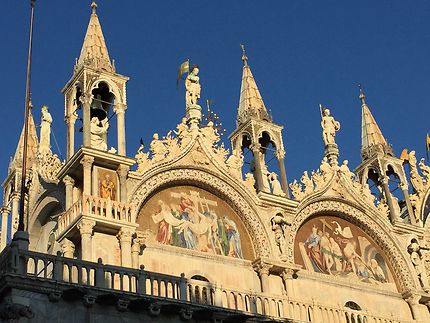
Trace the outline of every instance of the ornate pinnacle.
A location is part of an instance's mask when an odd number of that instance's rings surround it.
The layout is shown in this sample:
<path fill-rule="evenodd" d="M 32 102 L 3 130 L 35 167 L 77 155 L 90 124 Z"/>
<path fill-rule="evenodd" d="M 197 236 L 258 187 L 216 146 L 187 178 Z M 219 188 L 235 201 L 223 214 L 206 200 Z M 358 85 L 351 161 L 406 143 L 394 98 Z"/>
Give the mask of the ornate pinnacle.
<path fill-rule="evenodd" d="M 365 102 L 365 97 L 361 84 L 358 84 L 360 94 L 359 92 L 359 98 L 362 104 L 363 105 L 367 104 Z"/>
<path fill-rule="evenodd" d="M 96 14 L 97 4 L 95 0 L 93 0 L 91 6 L 92 10 L 92 14 Z"/>
<path fill-rule="evenodd" d="M 242 49 L 242 59 L 244 63 L 245 66 L 249 65 L 248 64 L 248 57 L 246 55 L 245 46 L 244 44 L 240 44 L 240 45 Z"/>

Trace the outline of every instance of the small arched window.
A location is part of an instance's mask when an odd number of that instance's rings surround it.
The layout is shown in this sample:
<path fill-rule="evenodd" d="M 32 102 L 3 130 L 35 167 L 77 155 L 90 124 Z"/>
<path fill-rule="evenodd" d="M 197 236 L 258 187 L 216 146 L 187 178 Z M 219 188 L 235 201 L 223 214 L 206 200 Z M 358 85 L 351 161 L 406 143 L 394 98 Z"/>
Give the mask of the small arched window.
<path fill-rule="evenodd" d="M 360 306 L 356 303 L 352 301 L 347 301 L 349 302 L 346 302 L 344 306 L 353 310 L 357 310 L 358 311 L 362 310 Z"/>

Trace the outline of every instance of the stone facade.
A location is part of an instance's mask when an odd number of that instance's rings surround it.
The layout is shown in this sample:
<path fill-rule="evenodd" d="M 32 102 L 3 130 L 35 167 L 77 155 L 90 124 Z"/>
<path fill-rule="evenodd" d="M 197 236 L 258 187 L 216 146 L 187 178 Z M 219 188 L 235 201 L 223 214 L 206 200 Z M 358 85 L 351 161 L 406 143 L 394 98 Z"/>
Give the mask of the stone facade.
<path fill-rule="evenodd" d="M 340 163 L 335 137 L 341 126 L 325 107 L 321 111 L 325 155 L 318 169 L 288 183 L 284 160 L 285 152 L 281 126 L 274 123 L 265 106 L 253 75 L 243 46 L 243 74 L 236 128 L 231 135 L 231 153 L 220 140 L 216 119 L 202 125 L 198 68 L 194 67 L 188 75 L 186 109 L 183 120 L 163 137 L 155 133 L 148 150 L 142 144 L 134 157 L 126 156 L 125 122 L 127 77 L 118 74 L 110 60 L 96 10 L 97 4 L 93 3 L 90 21 L 80 56 L 71 79 L 64 87 L 67 157 L 63 162 L 50 150 L 49 135 L 51 118 L 46 107 L 44 111 L 44 133 L 39 140 L 30 114 L 29 177 L 31 181 L 26 198 L 29 222 L 27 232 L 17 231 L 18 208 L 22 159 L 22 135 L 5 181 L 2 212 L 2 228 L 0 261 L 1 285 L 0 316 L 3 320 L 26 322 L 100 322 L 174 322 L 178 321 L 201 322 L 287 321 L 296 322 L 430 322 L 430 235 L 429 224 L 430 168 L 411 151 L 403 160 L 395 156 L 372 115 L 361 90 L 360 97 L 363 114 L 361 163 L 353 173 L 346 162 Z M 116 114 L 116 147 L 109 147 L 109 124 L 106 117 L 110 109 Z M 391 176 L 398 178 L 401 195 L 395 197 L 387 179 Z M 83 119 L 82 139 L 74 132 L 77 118 Z M 244 154 L 248 150 L 251 157 L 249 171 L 244 165 Z M 269 164 L 270 153 L 277 162 L 274 172 Z M 406 176 L 405 159 L 410 163 L 410 176 Z M 371 191 L 370 181 L 379 189 Z"/>

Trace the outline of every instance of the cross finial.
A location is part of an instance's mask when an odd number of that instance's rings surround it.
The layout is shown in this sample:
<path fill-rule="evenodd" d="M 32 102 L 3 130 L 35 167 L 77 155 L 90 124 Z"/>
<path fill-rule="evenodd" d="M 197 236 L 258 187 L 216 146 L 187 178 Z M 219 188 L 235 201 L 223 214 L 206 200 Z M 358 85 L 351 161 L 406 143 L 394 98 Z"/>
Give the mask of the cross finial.
<path fill-rule="evenodd" d="M 359 98 L 362 104 L 363 105 L 367 104 L 365 102 L 365 95 L 362 88 L 361 84 L 358 84 L 360 94 L 359 92 Z"/>
<path fill-rule="evenodd" d="M 95 0 L 93 0 L 91 6 L 93 15 L 94 14 L 96 14 L 97 4 Z"/>
<path fill-rule="evenodd" d="M 245 46 L 244 44 L 240 44 L 240 45 L 242 49 L 242 59 L 244 63 L 245 66 L 249 65 L 248 64 L 248 57 L 246 55 Z"/>

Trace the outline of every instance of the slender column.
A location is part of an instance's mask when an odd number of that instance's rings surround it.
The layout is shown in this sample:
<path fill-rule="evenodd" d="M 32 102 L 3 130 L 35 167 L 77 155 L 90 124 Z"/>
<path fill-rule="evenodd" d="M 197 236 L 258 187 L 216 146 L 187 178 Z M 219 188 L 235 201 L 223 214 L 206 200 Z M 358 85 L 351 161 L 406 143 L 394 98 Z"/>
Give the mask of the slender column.
<path fill-rule="evenodd" d="M 93 221 L 87 219 L 83 219 L 78 223 L 77 227 L 80 232 L 81 236 L 81 256 L 82 260 L 91 261 L 92 261 L 92 239 L 93 229 L 96 223 L 97 222 Z"/>
<path fill-rule="evenodd" d="M 283 190 L 286 195 L 287 193 L 287 197 L 291 197 L 290 196 L 288 188 L 288 184 L 286 172 L 285 167 L 284 156 L 285 158 L 285 151 L 283 150 L 278 150 L 277 153 L 278 165 L 279 165 L 281 181 L 281 185 Z"/>
<path fill-rule="evenodd" d="M 126 144 L 125 123 L 125 110 L 127 109 L 126 105 L 122 103 L 115 104 L 114 111 L 116 113 L 117 119 L 117 135 L 118 151 L 118 155 L 126 156 Z"/>
<path fill-rule="evenodd" d="M 11 238 L 18 229 L 19 215 L 19 210 L 20 194 L 16 192 L 12 196 L 12 219 L 11 234 Z"/>
<path fill-rule="evenodd" d="M 73 178 L 68 175 L 66 175 L 63 179 L 64 185 L 65 183 L 66 199 L 66 210 L 67 210 L 72 206 L 73 202 L 73 190 L 74 184 L 75 182 Z"/>
<path fill-rule="evenodd" d="M 63 256 L 69 258 L 74 258 L 74 255 L 75 247 L 74 243 L 67 239 L 64 239 L 61 244 L 61 248 L 63 253 Z"/>
<path fill-rule="evenodd" d="M 5 247 L 7 243 L 8 223 L 8 217 L 10 212 L 10 208 L 6 206 L 5 206 L 1 208 L 1 216 L 2 214 L 1 224 L 0 251 L 1 252 Z"/>
<path fill-rule="evenodd" d="M 83 94 L 80 98 L 80 100 L 83 106 L 83 146 L 85 147 L 89 147 L 91 146 L 91 142 L 90 115 L 91 103 L 93 99 L 93 95 L 92 94 L 87 92 Z"/>
<path fill-rule="evenodd" d="M 382 176 L 381 182 L 382 182 L 383 187 L 388 206 L 389 206 L 390 212 L 390 221 L 393 223 L 400 221 L 399 216 L 400 216 L 397 212 L 395 207 L 394 209 L 393 199 L 389 189 L 388 182 L 388 177 L 386 176 Z"/>
<path fill-rule="evenodd" d="M 127 186 L 126 181 L 129 169 L 129 167 L 128 166 L 120 165 L 117 171 L 119 177 L 120 189 L 120 201 L 123 202 L 127 202 Z"/>
<path fill-rule="evenodd" d="M 144 240 L 143 236 L 141 232 L 137 232 L 137 238 L 136 236 L 133 240 L 133 243 L 131 248 L 132 258 L 132 267 L 137 269 L 140 267 L 139 262 L 139 255 L 141 252 L 142 248 L 144 248 L 145 247 Z"/>
<path fill-rule="evenodd" d="M 83 194 L 90 195 L 91 195 L 91 173 L 92 165 L 94 161 L 94 158 L 89 156 L 84 156 L 80 162 L 83 166 Z"/>
<path fill-rule="evenodd" d="M 254 161 L 255 173 L 257 184 L 258 191 L 262 191 L 264 187 L 263 183 L 262 172 L 260 156 L 260 144 L 254 144 L 250 147 L 253 153 Z"/>
<path fill-rule="evenodd" d="M 294 297 L 295 295 L 293 287 L 293 280 L 294 270 L 288 269 L 287 267 L 281 274 L 285 287 L 287 295 L 287 296 Z"/>
<path fill-rule="evenodd" d="M 259 264 L 254 265 L 254 270 L 256 270 L 260 278 L 262 292 L 266 293 L 270 293 L 269 274 L 269 266 L 266 265 L 262 263 L 257 263 Z"/>
<path fill-rule="evenodd" d="M 418 224 L 416 219 L 414 211 L 409 197 L 408 188 L 408 184 L 406 183 L 400 183 L 400 185 L 399 186 L 402 191 L 406 204 L 410 220 L 413 225 L 417 225 Z"/>
<path fill-rule="evenodd" d="M 132 235 L 134 234 L 134 230 L 127 228 L 121 228 L 117 236 L 120 242 L 121 252 L 121 265 L 124 267 L 132 267 L 132 259 L 131 254 L 132 250 L 131 247 Z"/>
<path fill-rule="evenodd" d="M 422 319 L 421 310 L 421 306 L 419 302 L 421 295 L 417 294 L 410 294 L 408 298 L 405 299 L 409 305 L 411 309 L 413 317 L 417 322 L 424 322 Z"/>
<path fill-rule="evenodd" d="M 72 155 L 73 157 L 74 152 L 75 142 L 75 123 L 77 119 L 77 116 L 73 111 L 70 115 L 65 118 L 68 130 L 67 135 L 67 159 L 70 159 Z"/>

